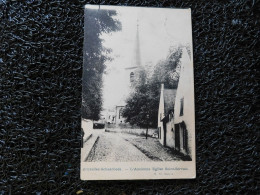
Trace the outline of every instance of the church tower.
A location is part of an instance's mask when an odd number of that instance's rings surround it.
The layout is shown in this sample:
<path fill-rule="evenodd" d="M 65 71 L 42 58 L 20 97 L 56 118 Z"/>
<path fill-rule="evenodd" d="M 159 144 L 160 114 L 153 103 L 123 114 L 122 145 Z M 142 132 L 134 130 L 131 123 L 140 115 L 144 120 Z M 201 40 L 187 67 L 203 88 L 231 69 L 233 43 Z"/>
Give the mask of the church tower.
<path fill-rule="evenodd" d="M 126 68 L 127 74 L 128 72 L 129 84 L 132 89 L 135 85 L 139 77 L 139 71 L 141 67 L 141 58 L 140 49 L 139 32 L 139 25 L 137 20 L 137 29 L 136 33 L 134 49 L 133 56 L 131 63 L 131 66 Z"/>
<path fill-rule="evenodd" d="M 132 55 L 133 55 L 131 62 L 129 62 L 129 67 L 125 68 L 125 78 L 127 82 L 128 87 L 127 85 L 128 90 L 126 90 L 127 92 L 122 99 L 116 106 L 115 119 L 115 124 L 118 125 L 124 125 L 126 124 L 125 121 L 126 120 L 122 115 L 123 110 L 126 104 L 126 98 L 130 97 L 129 96 L 133 91 L 140 77 L 139 73 L 142 68 L 141 61 L 140 47 L 139 36 L 139 29 L 138 20 L 137 22 L 137 27 L 135 40 L 134 45 L 134 50 Z"/>
<path fill-rule="evenodd" d="M 136 37 L 135 44 L 134 55 L 135 53 L 134 58 L 134 64 L 132 64 L 138 66 L 136 67 L 141 67 L 141 63 L 140 48 L 139 33 L 139 25 L 137 22 L 137 28 Z"/>

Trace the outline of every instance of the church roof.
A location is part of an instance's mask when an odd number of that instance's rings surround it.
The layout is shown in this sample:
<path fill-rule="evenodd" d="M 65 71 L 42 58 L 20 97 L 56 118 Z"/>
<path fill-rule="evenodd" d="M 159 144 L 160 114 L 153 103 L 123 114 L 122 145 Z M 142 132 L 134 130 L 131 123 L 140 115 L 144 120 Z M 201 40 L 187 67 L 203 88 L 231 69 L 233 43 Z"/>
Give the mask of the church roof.
<path fill-rule="evenodd" d="M 165 116 L 169 114 L 170 112 L 174 110 L 174 106 L 176 94 L 177 90 L 175 89 L 164 89 L 163 93 L 164 101 L 164 108 Z"/>

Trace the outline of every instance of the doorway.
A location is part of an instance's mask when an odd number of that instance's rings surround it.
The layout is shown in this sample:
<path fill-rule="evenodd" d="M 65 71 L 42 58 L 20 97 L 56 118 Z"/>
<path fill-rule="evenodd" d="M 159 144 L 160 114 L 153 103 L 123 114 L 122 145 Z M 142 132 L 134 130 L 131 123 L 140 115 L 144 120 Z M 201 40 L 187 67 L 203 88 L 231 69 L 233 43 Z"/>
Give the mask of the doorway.
<path fill-rule="evenodd" d="M 183 149 L 187 154 L 188 152 L 188 133 L 186 128 L 186 124 L 183 122 L 179 124 L 181 125 L 180 126 L 182 130 L 182 136 L 183 134 L 182 138 L 183 140 L 182 141 L 183 145 Z"/>
<path fill-rule="evenodd" d="M 163 128 L 164 134 L 163 141 L 163 145 L 166 146 L 166 124 L 167 123 L 163 122 Z"/>
<path fill-rule="evenodd" d="M 175 124 L 175 149 L 179 151 L 180 149 L 180 131 L 179 124 Z"/>

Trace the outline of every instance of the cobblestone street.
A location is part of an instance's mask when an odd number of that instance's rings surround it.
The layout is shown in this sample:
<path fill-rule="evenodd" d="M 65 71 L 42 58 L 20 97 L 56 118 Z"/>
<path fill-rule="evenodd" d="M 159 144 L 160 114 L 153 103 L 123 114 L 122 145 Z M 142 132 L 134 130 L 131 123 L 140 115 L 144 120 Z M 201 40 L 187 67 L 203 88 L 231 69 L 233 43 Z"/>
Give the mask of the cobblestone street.
<path fill-rule="evenodd" d="M 177 154 L 173 153 L 173 151 L 169 148 L 167 148 L 163 146 L 159 142 L 157 138 L 148 137 L 148 139 L 142 136 L 131 135 L 127 134 L 121 134 L 122 137 L 127 141 L 132 144 L 148 156 L 148 157 L 154 161 L 177 161 L 181 160 L 181 156 L 180 156 Z"/>
<path fill-rule="evenodd" d="M 162 146 L 156 138 L 149 137 L 146 140 L 144 136 L 133 135 L 124 133 L 102 132 L 98 134 L 98 138 L 88 156 L 86 161 L 97 161 L 114 162 L 119 161 L 117 162 L 140 161 L 176 161 L 181 160 L 179 156 L 172 153 L 169 149 Z"/>
<path fill-rule="evenodd" d="M 93 147 L 87 159 L 87 161 L 104 161 L 108 162 L 115 161 L 127 162 L 128 161 L 151 161 L 151 159 L 149 158 L 143 153 L 134 146 L 128 142 L 118 134 L 116 133 L 104 132 L 99 135 L 99 137 L 97 141 Z"/>

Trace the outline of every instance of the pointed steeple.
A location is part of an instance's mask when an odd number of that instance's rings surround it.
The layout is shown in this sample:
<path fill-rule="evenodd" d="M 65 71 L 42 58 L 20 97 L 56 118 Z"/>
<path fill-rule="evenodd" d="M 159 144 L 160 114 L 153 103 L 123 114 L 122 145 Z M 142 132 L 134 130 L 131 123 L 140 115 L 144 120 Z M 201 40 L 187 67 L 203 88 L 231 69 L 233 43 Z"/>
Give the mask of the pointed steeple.
<path fill-rule="evenodd" d="M 132 55 L 133 55 L 130 63 L 130 67 L 125 68 L 127 72 L 128 76 L 129 75 L 130 86 L 133 90 L 133 88 L 136 84 L 139 78 L 139 72 L 141 69 L 141 58 L 140 49 L 139 32 L 139 28 L 138 19 L 137 22 L 137 27 L 135 40 L 134 45 L 134 50 Z"/>
<path fill-rule="evenodd" d="M 140 67 L 141 65 L 141 61 L 140 48 L 139 33 L 139 24 L 137 19 L 137 28 L 136 37 L 135 46 L 134 51 L 135 49 L 134 53 L 135 51 L 134 56 L 134 62 L 133 66 L 135 66 Z"/>

